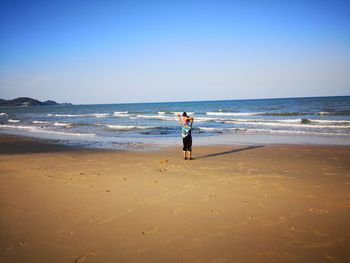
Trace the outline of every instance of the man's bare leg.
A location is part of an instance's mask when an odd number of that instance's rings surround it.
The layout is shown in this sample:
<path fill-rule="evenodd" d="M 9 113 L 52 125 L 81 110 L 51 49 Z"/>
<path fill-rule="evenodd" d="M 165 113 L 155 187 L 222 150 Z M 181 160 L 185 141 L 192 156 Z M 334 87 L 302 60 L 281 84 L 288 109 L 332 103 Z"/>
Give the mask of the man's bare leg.
<path fill-rule="evenodd" d="M 188 151 L 189 155 L 188 157 L 191 161 L 192 159 L 192 151 Z"/>

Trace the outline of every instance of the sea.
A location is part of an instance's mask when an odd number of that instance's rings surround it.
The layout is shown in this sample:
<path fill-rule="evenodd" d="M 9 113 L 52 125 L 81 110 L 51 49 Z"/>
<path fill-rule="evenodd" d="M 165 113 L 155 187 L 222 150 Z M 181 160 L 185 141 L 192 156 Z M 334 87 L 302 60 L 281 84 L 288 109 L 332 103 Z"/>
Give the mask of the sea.
<path fill-rule="evenodd" d="M 337 97 L 318 97 L 296 98 L 237 100 L 176 102 L 139 103 L 117 104 L 83 105 L 33 106 L 21 107 L 0 107 L 0 133 L 20 135 L 53 140 L 60 143 L 90 147 L 120 149 L 130 148 L 143 149 L 144 145 L 168 145 L 181 143 L 181 129 L 179 125 L 177 114 L 184 112 L 194 118 L 193 131 L 194 144 L 263 143 L 283 143 L 350 144 L 350 96 L 339 96 Z"/>

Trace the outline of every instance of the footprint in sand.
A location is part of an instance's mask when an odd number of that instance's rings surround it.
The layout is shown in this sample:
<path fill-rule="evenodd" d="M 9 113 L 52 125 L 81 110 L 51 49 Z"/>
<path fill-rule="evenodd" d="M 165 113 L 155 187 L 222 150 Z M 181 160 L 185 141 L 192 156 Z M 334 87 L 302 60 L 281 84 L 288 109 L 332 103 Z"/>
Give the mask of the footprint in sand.
<path fill-rule="evenodd" d="M 329 261 L 337 263 L 338 263 L 342 262 L 337 258 L 333 256 L 331 256 L 327 254 L 326 254 L 323 256 L 329 260 Z"/>
<path fill-rule="evenodd" d="M 181 208 L 175 208 L 177 209 L 173 209 L 170 213 L 171 215 L 175 215 L 176 214 L 182 210 Z"/>
<path fill-rule="evenodd" d="M 321 231 L 315 230 L 314 229 L 314 233 L 319 236 L 328 236 L 328 234 L 320 232 Z"/>
<path fill-rule="evenodd" d="M 329 212 L 329 211 L 325 209 L 311 208 L 310 207 L 309 211 L 315 214 L 328 214 Z"/>
<path fill-rule="evenodd" d="M 292 231 L 306 233 L 307 231 L 299 229 L 300 228 L 295 227 L 291 227 L 291 229 Z"/>
<path fill-rule="evenodd" d="M 143 231 L 142 230 L 141 235 L 151 234 L 159 231 L 159 226 L 158 228 L 157 226 L 147 231 Z"/>
<path fill-rule="evenodd" d="M 88 253 L 80 256 L 78 257 L 74 260 L 75 263 L 79 263 L 85 261 L 87 258 L 97 256 L 99 253 L 99 251 L 92 251 Z"/>
<path fill-rule="evenodd" d="M 160 168 L 157 170 L 160 172 L 166 172 L 168 169 L 168 164 L 169 160 L 165 159 L 161 160 L 160 161 Z"/>
<path fill-rule="evenodd" d="M 221 213 L 215 210 L 211 210 L 210 209 L 209 214 L 214 215 L 218 215 Z"/>
<path fill-rule="evenodd" d="M 204 199 L 204 201 L 212 200 L 218 196 L 215 194 L 208 194 L 207 198 Z"/>
<path fill-rule="evenodd" d="M 25 245 L 25 242 L 23 241 L 15 243 L 12 245 L 13 246 L 7 248 L 8 251 L 12 250 L 16 248 L 21 247 Z"/>
<path fill-rule="evenodd" d="M 62 238 L 60 239 L 65 238 L 66 238 L 73 235 L 75 232 L 76 231 L 68 231 L 70 232 L 60 234 L 59 238 Z"/>

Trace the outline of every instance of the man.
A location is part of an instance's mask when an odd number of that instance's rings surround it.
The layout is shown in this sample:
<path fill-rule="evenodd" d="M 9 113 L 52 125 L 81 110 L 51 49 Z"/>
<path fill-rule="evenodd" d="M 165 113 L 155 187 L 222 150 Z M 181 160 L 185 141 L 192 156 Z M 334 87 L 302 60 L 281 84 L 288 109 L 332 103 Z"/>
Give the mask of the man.
<path fill-rule="evenodd" d="M 193 160 L 192 155 L 192 138 L 191 133 L 193 121 L 194 120 L 193 118 L 188 116 L 186 112 L 183 112 L 182 116 L 181 118 L 181 114 L 178 114 L 179 121 L 182 128 L 183 148 L 183 150 L 184 160 L 190 159 L 188 160 Z"/>

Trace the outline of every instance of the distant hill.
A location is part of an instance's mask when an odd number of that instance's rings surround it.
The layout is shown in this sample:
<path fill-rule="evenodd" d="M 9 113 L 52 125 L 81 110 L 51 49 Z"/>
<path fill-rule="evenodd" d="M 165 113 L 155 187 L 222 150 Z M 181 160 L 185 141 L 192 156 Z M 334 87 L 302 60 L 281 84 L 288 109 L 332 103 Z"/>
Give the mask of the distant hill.
<path fill-rule="evenodd" d="M 0 99 L 0 106 L 37 106 L 56 105 L 73 105 L 70 103 L 58 103 L 54 101 L 50 100 L 49 100 L 42 102 L 38 100 L 27 97 L 20 97 L 12 100 L 8 100 Z"/>

